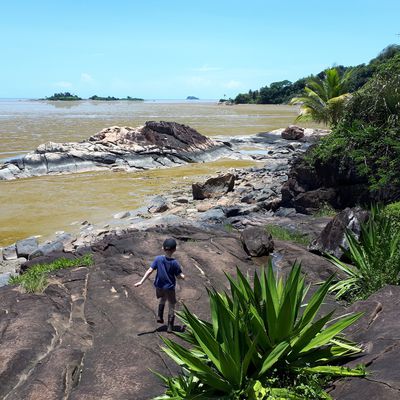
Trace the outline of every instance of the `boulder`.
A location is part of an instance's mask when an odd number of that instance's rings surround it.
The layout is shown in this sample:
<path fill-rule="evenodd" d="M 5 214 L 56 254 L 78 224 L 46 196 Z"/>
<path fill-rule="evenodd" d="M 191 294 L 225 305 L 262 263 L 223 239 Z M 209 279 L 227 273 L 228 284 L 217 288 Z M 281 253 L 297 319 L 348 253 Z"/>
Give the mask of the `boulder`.
<path fill-rule="evenodd" d="M 274 243 L 270 234 L 264 228 L 260 227 L 250 227 L 243 230 L 241 234 L 241 239 L 243 246 L 245 250 L 250 256 L 255 257 L 259 257 L 269 255 L 273 251 L 274 247 Z"/>
<path fill-rule="evenodd" d="M 34 253 L 38 248 L 39 244 L 37 238 L 33 237 L 31 237 L 26 239 L 20 240 L 16 242 L 16 250 L 18 257 L 23 257 L 27 259 L 29 258 L 30 254 Z"/>
<path fill-rule="evenodd" d="M 281 136 L 283 139 L 290 140 L 298 140 L 304 137 L 304 129 L 295 125 L 290 125 L 282 131 Z"/>
<path fill-rule="evenodd" d="M 151 213 L 161 213 L 166 211 L 170 208 L 169 207 L 167 200 L 162 196 L 154 196 L 150 201 L 148 207 L 148 212 Z"/>
<path fill-rule="evenodd" d="M 335 216 L 326 226 L 318 237 L 312 241 L 308 248 L 312 252 L 321 254 L 328 253 L 333 255 L 338 258 L 342 257 L 344 253 L 349 247 L 345 235 L 346 231 L 351 231 L 355 234 L 356 238 L 360 238 L 361 228 L 361 224 L 365 222 L 368 219 L 369 213 L 359 207 L 354 208 L 346 208 Z"/>
<path fill-rule="evenodd" d="M 59 241 L 57 240 L 50 242 L 40 245 L 37 249 L 37 250 L 30 254 L 30 259 L 37 258 L 35 257 L 45 256 L 55 252 L 62 252 L 64 249 L 64 244 L 62 240 Z"/>
<path fill-rule="evenodd" d="M 192 184 L 192 194 L 194 200 L 203 200 L 207 198 L 216 198 L 220 197 L 229 192 L 233 191 L 235 180 L 235 176 L 229 173 L 217 177 L 208 179 L 205 183 L 196 183 Z"/>

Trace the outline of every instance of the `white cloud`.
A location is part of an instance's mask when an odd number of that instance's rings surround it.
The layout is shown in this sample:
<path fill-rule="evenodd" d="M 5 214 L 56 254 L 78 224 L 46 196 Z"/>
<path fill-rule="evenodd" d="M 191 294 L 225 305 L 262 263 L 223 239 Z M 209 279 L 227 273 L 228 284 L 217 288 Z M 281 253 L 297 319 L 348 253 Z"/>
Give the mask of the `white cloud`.
<path fill-rule="evenodd" d="M 54 85 L 55 87 L 64 88 L 68 88 L 72 87 L 72 83 L 71 82 L 63 81 L 57 81 L 59 82 L 55 82 Z"/>
<path fill-rule="evenodd" d="M 199 76 L 193 76 L 185 79 L 185 83 L 188 85 L 195 87 L 202 86 L 208 86 L 212 85 L 212 81 L 203 77 Z"/>
<path fill-rule="evenodd" d="M 224 88 L 231 89 L 237 89 L 243 87 L 243 83 L 239 81 L 234 80 L 230 80 L 230 81 L 222 85 Z"/>
<path fill-rule="evenodd" d="M 93 77 L 89 74 L 84 72 L 85 73 L 81 73 L 81 81 L 85 83 L 94 83 L 94 81 Z"/>

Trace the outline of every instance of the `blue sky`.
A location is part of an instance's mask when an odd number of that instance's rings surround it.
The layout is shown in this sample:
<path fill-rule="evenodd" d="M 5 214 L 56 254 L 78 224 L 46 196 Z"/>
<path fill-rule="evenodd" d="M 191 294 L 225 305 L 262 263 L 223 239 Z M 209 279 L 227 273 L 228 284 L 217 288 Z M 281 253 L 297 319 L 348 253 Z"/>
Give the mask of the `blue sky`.
<path fill-rule="evenodd" d="M 206 99 L 220 98 L 224 95 L 231 96 L 284 79 L 295 80 L 335 64 L 354 65 L 367 62 L 390 43 L 400 43 L 400 0 L 274 1 L 199 0 L 194 1 L 160 0 L 123 1 L 61 0 L 2 0 L 0 4 L 0 44 L 1 48 L 0 98 L 35 98 L 49 96 L 55 92 L 69 91 L 84 97 L 93 95 L 134 96 L 150 99 L 179 99 L 191 95 Z"/>

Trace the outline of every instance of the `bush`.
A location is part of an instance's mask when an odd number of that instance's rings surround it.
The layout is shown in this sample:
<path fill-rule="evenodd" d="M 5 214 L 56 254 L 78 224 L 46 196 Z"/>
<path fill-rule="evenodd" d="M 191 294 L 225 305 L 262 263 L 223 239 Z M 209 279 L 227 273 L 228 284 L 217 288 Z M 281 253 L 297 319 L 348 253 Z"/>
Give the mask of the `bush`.
<path fill-rule="evenodd" d="M 321 317 L 316 317 L 333 279 L 328 279 L 314 294 L 303 309 L 302 303 L 307 290 L 299 263 L 295 263 L 286 281 L 276 280 L 271 263 L 266 271 L 262 270 L 260 278 L 255 272 L 253 287 L 237 268 L 237 279 L 228 276 L 231 294 L 209 290 L 211 322 L 200 319 L 186 308 L 179 315 L 188 330 L 178 335 L 190 348 L 164 337 L 165 351 L 183 370 L 181 376 L 170 378 L 157 374 L 167 386 L 167 394 L 156 399 L 258 399 L 262 398 L 309 399 L 327 398 L 317 381 L 324 375 L 333 376 L 365 375 L 363 368 L 350 369 L 334 365 L 341 358 L 358 353 L 361 349 L 341 336 L 341 332 L 359 318 L 361 314 L 350 314 L 333 321 L 331 312 Z"/>
<path fill-rule="evenodd" d="M 392 208 L 396 211 L 385 212 L 376 207 L 372 209 L 369 220 L 365 223 L 361 225 L 361 235 L 359 241 L 350 230 L 346 234 L 346 238 L 349 244 L 349 249 L 345 254 L 351 261 L 352 265 L 348 265 L 331 255 L 327 255 L 332 263 L 348 275 L 348 278 L 338 282 L 329 289 L 335 293 L 337 298 L 344 298 L 349 301 L 353 301 L 359 299 L 364 299 L 387 284 L 400 285 L 400 229 L 399 218 L 393 222 L 391 212 L 399 217 L 400 215 L 400 202 Z"/>
<path fill-rule="evenodd" d="M 28 269 L 26 272 L 21 275 L 10 278 L 9 284 L 19 284 L 28 292 L 32 293 L 37 292 L 41 292 L 47 287 L 47 279 L 50 272 L 61 269 L 74 267 L 87 266 L 93 264 L 93 257 L 90 253 L 79 258 L 75 259 L 60 258 L 51 263 L 45 264 L 37 264 Z"/>

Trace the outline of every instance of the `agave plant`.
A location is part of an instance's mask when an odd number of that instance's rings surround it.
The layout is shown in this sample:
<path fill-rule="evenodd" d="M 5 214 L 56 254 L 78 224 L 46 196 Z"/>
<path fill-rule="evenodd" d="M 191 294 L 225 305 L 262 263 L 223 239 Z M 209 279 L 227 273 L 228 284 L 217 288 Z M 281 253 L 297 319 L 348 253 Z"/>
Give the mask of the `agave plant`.
<path fill-rule="evenodd" d="M 344 272 L 348 277 L 332 285 L 330 291 L 336 293 L 337 298 L 347 297 L 348 299 L 365 298 L 372 293 L 378 290 L 386 284 L 392 284 L 396 285 L 400 284 L 400 236 L 399 227 L 391 220 L 390 216 L 383 213 L 380 207 L 374 206 L 371 210 L 370 218 L 367 222 L 361 225 L 361 232 L 360 239 L 356 238 L 353 232 L 347 231 L 345 235 L 349 248 L 346 254 L 353 264 L 351 266 L 328 254 L 327 256 L 333 264 Z"/>
<path fill-rule="evenodd" d="M 186 308 L 178 315 L 187 327 L 187 332 L 177 335 L 191 346 L 188 348 L 170 339 L 163 338 L 165 345 L 164 351 L 178 364 L 185 369 L 196 383 L 194 392 L 198 391 L 199 398 L 237 399 L 260 398 L 261 394 L 287 398 L 299 398 L 294 391 L 290 388 L 269 385 L 271 375 L 285 377 L 298 374 L 363 375 L 363 369 L 350 369 L 330 364 L 340 358 L 361 352 L 359 347 L 339 336 L 343 330 L 359 318 L 360 314 L 345 315 L 332 323 L 333 311 L 322 317 L 316 317 L 332 282 L 332 277 L 316 291 L 302 310 L 302 306 L 307 290 L 299 263 L 295 263 L 286 281 L 276 279 L 271 265 L 261 271 L 260 278 L 255 272 L 253 288 L 247 278 L 237 269 L 237 278 L 228 277 L 230 284 L 230 294 L 210 290 L 208 294 L 210 300 L 211 322 L 200 319 Z M 191 398 L 192 393 L 186 397 L 173 397 L 170 386 L 182 388 L 183 384 L 178 378 L 167 378 L 162 378 L 169 388 L 165 398 Z"/>
<path fill-rule="evenodd" d="M 300 108 L 301 112 L 297 119 L 298 121 L 311 120 L 329 125 L 336 125 L 340 119 L 346 103 L 350 96 L 347 92 L 347 84 L 351 73 L 350 70 L 341 76 L 339 72 L 336 68 L 326 69 L 324 79 L 314 76 L 308 79 L 305 89 L 305 95 L 300 97 L 296 97 L 291 100 L 290 104 L 301 104 Z"/>

